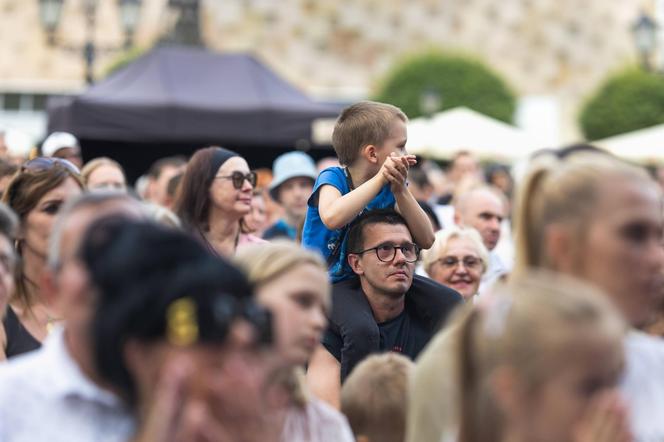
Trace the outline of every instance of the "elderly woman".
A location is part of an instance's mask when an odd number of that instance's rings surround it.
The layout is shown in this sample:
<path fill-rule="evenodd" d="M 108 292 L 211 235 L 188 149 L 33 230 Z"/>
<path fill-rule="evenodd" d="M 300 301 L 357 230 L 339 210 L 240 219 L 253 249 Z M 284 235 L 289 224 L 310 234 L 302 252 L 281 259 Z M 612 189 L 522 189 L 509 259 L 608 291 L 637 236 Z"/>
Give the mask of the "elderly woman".
<path fill-rule="evenodd" d="M 197 151 L 190 160 L 181 182 L 181 188 L 175 204 L 175 212 L 179 217 L 185 229 L 201 239 L 210 250 L 222 256 L 233 256 L 239 245 L 255 242 L 266 242 L 259 238 L 243 232 L 241 228 L 241 219 L 250 212 L 252 207 L 252 193 L 256 183 L 256 174 L 250 170 L 247 161 L 235 152 L 219 147 L 208 147 Z"/>
<path fill-rule="evenodd" d="M 41 295 L 40 283 L 46 264 L 49 240 L 56 216 L 65 202 L 81 193 L 84 187 L 78 168 L 65 159 L 39 157 L 24 163 L 9 184 L 3 196 L 3 202 L 15 212 L 19 219 L 19 227 L 15 245 L 17 254 L 21 257 L 20 264 L 16 269 L 15 276 L 16 288 L 10 299 L 3 323 L 4 332 L 7 336 L 6 346 L 0 350 L 0 357 L 10 357 L 38 348 L 46 337 L 59 316 Z"/>
<path fill-rule="evenodd" d="M 449 287 L 460 293 L 466 301 L 473 300 L 473 296 L 477 295 L 482 276 L 487 269 L 488 261 L 488 252 L 479 234 L 475 229 L 452 226 L 436 233 L 434 245 L 429 249 L 422 252 L 423 266 L 428 276 L 440 283 Z"/>

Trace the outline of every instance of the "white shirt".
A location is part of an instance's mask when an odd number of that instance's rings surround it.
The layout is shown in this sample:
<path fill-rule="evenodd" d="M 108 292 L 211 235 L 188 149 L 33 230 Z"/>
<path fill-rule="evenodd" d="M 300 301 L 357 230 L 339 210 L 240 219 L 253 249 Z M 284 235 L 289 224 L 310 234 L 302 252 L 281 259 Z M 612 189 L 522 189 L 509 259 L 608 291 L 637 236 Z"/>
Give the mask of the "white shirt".
<path fill-rule="evenodd" d="M 318 399 L 313 397 L 308 400 L 306 407 L 302 408 L 294 407 L 288 413 L 281 439 L 284 442 L 353 442 L 355 439 L 345 416 L 335 409 Z"/>
<path fill-rule="evenodd" d="M 0 442 L 121 442 L 125 442 L 134 434 L 134 420 L 118 397 L 96 385 L 85 376 L 70 355 L 65 345 L 63 330 L 57 330 L 49 336 L 41 349 L 12 359 L 6 363 L 0 365 Z"/>
<path fill-rule="evenodd" d="M 489 261 L 486 272 L 483 274 L 478 291 L 480 295 L 486 293 L 501 277 L 509 272 L 509 268 L 495 251 L 489 252 Z"/>
<path fill-rule="evenodd" d="M 636 442 L 657 442 L 664 441 L 664 340 L 636 331 L 631 331 L 625 341 L 626 359 L 627 363 L 625 375 L 621 383 L 621 390 L 628 403 L 633 433 Z"/>

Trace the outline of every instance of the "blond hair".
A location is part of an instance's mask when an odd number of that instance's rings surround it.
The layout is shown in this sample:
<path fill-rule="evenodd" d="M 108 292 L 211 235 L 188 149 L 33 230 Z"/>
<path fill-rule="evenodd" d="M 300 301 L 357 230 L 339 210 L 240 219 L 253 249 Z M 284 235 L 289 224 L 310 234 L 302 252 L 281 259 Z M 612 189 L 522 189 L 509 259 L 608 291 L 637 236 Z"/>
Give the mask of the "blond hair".
<path fill-rule="evenodd" d="M 327 269 L 323 260 L 318 254 L 302 248 L 292 241 L 276 241 L 271 243 L 251 244 L 239 249 L 234 257 L 234 261 L 244 272 L 255 289 L 269 283 L 280 276 L 296 267 L 304 265 L 314 265 L 326 273 Z M 289 370 L 279 370 L 273 373 L 272 381 L 284 387 L 289 393 L 294 403 L 302 408 L 308 401 L 308 395 L 304 375 L 300 366 Z M 329 296 L 330 288 L 328 283 L 327 288 L 327 298 L 329 303 Z"/>
<path fill-rule="evenodd" d="M 409 378 L 414 365 L 407 357 L 394 353 L 369 356 L 356 367 L 347 379 L 341 390 L 341 411 L 345 414 L 356 437 L 365 436 L 371 441 L 392 442 L 402 442 L 405 436 Z"/>
<path fill-rule="evenodd" d="M 451 326 L 453 331 L 446 336 L 454 342 L 452 355 L 455 373 L 438 373 L 443 377 L 455 379 L 460 442 L 487 442 L 501 439 L 504 428 L 504 417 L 488 382 L 495 370 L 504 366 L 512 369 L 527 394 L 535 393 L 568 363 L 571 351 L 587 351 L 587 344 L 601 335 L 621 359 L 616 359 L 616 372 L 622 368 L 622 341 L 626 327 L 619 314 L 603 295 L 595 289 L 580 282 L 561 275 L 534 271 L 531 275 L 522 275 L 513 279 L 508 285 L 498 285 L 489 302 L 460 310 Z"/>
<path fill-rule="evenodd" d="M 98 157 L 86 163 L 84 167 L 81 170 L 81 176 L 85 184 L 87 185 L 90 177 L 95 170 L 102 166 L 106 165 L 111 166 L 117 168 L 125 177 L 125 173 L 123 167 L 116 161 L 110 158 L 106 157 Z"/>
<path fill-rule="evenodd" d="M 332 143 L 340 164 L 346 166 L 352 165 L 358 157 L 362 149 L 368 145 L 381 146 L 389 136 L 394 120 L 402 120 L 405 124 L 408 120 L 405 114 L 398 107 L 384 103 L 368 101 L 363 101 L 354 104 L 343 110 L 337 120 L 332 135 Z"/>
<path fill-rule="evenodd" d="M 440 258 L 442 254 L 446 252 L 450 241 L 456 239 L 467 239 L 472 243 L 482 263 L 483 267 L 482 274 L 487 270 L 489 259 L 489 253 L 487 249 L 484 245 L 480 234 L 473 228 L 465 228 L 457 226 L 450 226 L 435 233 L 435 241 L 431 248 L 422 251 L 422 262 L 425 273 L 430 274 L 430 268 Z"/>
<path fill-rule="evenodd" d="M 624 162 L 608 154 L 593 152 L 578 152 L 562 160 L 551 154 L 543 155 L 533 160 L 526 175 L 517 192 L 514 221 L 515 227 L 515 273 L 524 272 L 533 267 L 553 268 L 553 264 L 547 253 L 545 241 L 545 233 L 548 227 L 554 224 L 563 224 L 569 228 L 579 241 L 588 227 L 601 196 L 600 190 L 603 183 L 623 179 L 637 181 L 645 185 L 656 185 L 644 170 Z"/>

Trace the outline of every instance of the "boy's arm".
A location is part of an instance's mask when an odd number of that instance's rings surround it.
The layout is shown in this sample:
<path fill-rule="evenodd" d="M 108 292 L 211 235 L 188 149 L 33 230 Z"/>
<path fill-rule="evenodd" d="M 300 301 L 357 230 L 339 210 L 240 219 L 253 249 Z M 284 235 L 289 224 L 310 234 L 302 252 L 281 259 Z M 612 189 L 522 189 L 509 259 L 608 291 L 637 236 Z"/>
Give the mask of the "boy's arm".
<path fill-rule="evenodd" d="M 393 186 L 392 190 L 394 194 L 396 202 L 396 209 L 405 219 L 414 241 L 421 249 L 428 249 L 433 245 L 435 237 L 432 225 L 429 218 L 406 186 Z"/>
<path fill-rule="evenodd" d="M 386 179 L 390 182 L 392 191 L 395 197 L 396 203 L 395 209 L 404 217 L 414 241 L 420 248 L 427 249 L 432 246 L 435 238 L 433 228 L 429 218 L 414 197 L 406 185 L 406 180 L 409 166 L 414 159 L 410 159 L 408 155 L 399 157 L 392 156 L 386 162 Z"/>
<path fill-rule="evenodd" d="M 319 189 L 318 210 L 322 221 L 328 229 L 333 230 L 340 229 L 354 219 L 369 203 L 380 191 L 383 186 L 387 182 L 381 173 L 379 173 L 347 194 L 342 196 L 339 190 L 331 185 L 324 185 Z"/>

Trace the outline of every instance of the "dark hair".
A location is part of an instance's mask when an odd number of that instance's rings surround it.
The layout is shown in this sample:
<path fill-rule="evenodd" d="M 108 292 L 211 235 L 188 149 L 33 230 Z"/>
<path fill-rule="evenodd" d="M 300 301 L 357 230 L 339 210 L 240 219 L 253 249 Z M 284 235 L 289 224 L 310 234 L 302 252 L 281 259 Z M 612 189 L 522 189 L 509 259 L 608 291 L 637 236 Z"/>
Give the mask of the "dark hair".
<path fill-rule="evenodd" d="M 18 226 L 18 219 L 15 213 L 6 205 L 0 202 L 0 235 L 6 237 L 10 242 L 14 241 L 16 234 L 16 230 Z"/>
<path fill-rule="evenodd" d="M 161 158 L 157 160 L 152 164 L 147 173 L 148 176 L 153 179 L 158 179 L 161 174 L 162 170 L 166 167 L 179 167 L 187 164 L 187 159 L 183 156 L 179 155 L 175 156 Z"/>
<path fill-rule="evenodd" d="M 426 172 L 420 167 L 411 167 L 408 173 L 408 180 L 416 185 L 420 188 L 431 187 L 431 184 Z"/>
<path fill-rule="evenodd" d="M 380 223 L 394 225 L 403 225 L 407 226 L 405 219 L 393 209 L 376 209 L 364 213 L 354 220 L 349 229 L 347 247 L 348 253 L 354 253 L 358 252 L 364 248 L 364 231 L 366 226 Z"/>
<path fill-rule="evenodd" d="M 166 190 L 167 194 L 170 198 L 175 198 L 178 189 L 183 177 L 184 173 L 178 173 L 169 179 Z"/>
<path fill-rule="evenodd" d="M 428 217 L 432 224 L 434 231 L 435 232 L 439 231 L 443 227 L 440 222 L 439 218 L 430 204 L 424 201 L 417 201 L 420 207 L 425 213 Z"/>
<path fill-rule="evenodd" d="M 244 275 L 224 259 L 210 254 L 203 245 L 185 233 L 149 222 L 140 222 L 110 217 L 99 220 L 90 225 L 83 240 L 80 255 L 98 295 L 95 317 L 92 323 L 96 369 L 103 378 L 118 389 L 129 404 L 136 405 L 137 391 L 134 381 L 125 364 L 124 349 L 127 342 L 133 339 L 145 342 L 167 340 L 176 345 L 188 345 L 197 342 L 224 342 L 232 321 L 242 314 L 258 328 L 258 332 L 266 342 L 269 338 L 269 325 L 259 329 L 257 319 L 263 311 L 258 309 L 251 299 L 253 289 Z M 173 307 L 186 303 L 184 325 L 178 311 L 173 314 Z M 262 319 L 263 326 L 269 322 Z"/>
<path fill-rule="evenodd" d="M 185 229 L 196 234 L 200 234 L 208 229 L 208 220 L 210 205 L 210 194 L 209 190 L 213 180 L 220 167 L 231 157 L 238 156 L 235 152 L 219 147 L 208 147 L 196 151 L 189 161 L 187 168 L 181 180 L 180 187 L 176 200 L 174 210 L 182 222 Z"/>
<path fill-rule="evenodd" d="M 18 166 L 9 162 L 5 160 L 0 159 L 0 178 L 2 178 L 6 176 L 10 176 L 14 174 L 18 171 Z"/>

